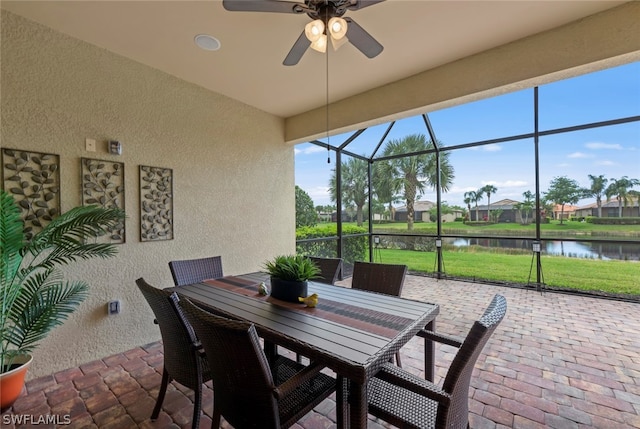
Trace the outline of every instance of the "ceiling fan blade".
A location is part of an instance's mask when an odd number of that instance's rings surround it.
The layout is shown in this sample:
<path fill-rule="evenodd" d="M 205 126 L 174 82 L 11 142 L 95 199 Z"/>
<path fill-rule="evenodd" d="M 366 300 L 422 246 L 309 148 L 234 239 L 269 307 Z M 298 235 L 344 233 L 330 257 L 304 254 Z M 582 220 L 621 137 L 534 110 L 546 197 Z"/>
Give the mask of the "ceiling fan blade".
<path fill-rule="evenodd" d="M 369 58 L 373 58 L 380 54 L 384 49 L 382 45 L 352 19 L 347 17 L 345 19 L 348 23 L 346 36 L 351 43 L 366 56 Z"/>
<path fill-rule="evenodd" d="M 351 0 L 350 2 L 351 4 L 347 6 L 347 9 L 354 10 L 356 10 L 371 6 L 381 2 L 385 0 Z"/>
<path fill-rule="evenodd" d="M 304 30 L 296 41 L 288 54 L 283 62 L 283 65 L 288 66 L 296 65 L 304 54 L 308 48 L 312 44 L 306 36 Z"/>
<path fill-rule="evenodd" d="M 307 9 L 305 5 L 300 3 L 286 1 L 268 0 L 223 0 L 223 8 L 229 11 L 254 12 L 265 12 L 288 13 L 302 13 Z"/>

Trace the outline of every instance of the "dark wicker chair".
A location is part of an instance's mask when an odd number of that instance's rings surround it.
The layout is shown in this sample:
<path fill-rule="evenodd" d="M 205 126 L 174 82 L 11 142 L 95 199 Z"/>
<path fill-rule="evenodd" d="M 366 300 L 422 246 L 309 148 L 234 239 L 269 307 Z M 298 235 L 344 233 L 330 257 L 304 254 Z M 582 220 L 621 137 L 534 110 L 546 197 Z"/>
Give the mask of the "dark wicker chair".
<path fill-rule="evenodd" d="M 391 364 L 385 364 L 368 385 L 369 413 L 399 427 L 406 428 L 455 428 L 460 429 L 468 427 L 468 412 L 469 388 L 472 374 L 477 358 L 497 326 L 505 316 L 507 305 L 506 299 L 500 295 L 495 295 L 482 317 L 474 323 L 467 336 L 463 339 L 423 330 L 420 335 L 426 338 L 459 348 L 451 364 L 441 387 L 427 381 Z"/>
<path fill-rule="evenodd" d="M 407 266 L 405 265 L 374 263 L 355 261 L 354 263 L 352 279 L 352 288 L 380 293 L 395 296 L 400 296 L 402 291 L 403 286 L 407 270 Z M 396 364 L 401 367 L 400 352 L 396 353 Z"/>
<path fill-rule="evenodd" d="M 200 282 L 206 279 L 211 279 L 223 277 L 223 271 L 222 267 L 221 256 L 214 256 L 205 258 L 185 260 L 178 260 L 169 262 L 169 266 L 174 282 L 175 286 L 180 286 Z"/>
<path fill-rule="evenodd" d="M 315 257 L 309 256 L 308 258 L 314 262 L 319 268 L 321 272 L 320 277 L 313 280 L 319 282 L 334 285 L 336 281 L 340 279 L 341 275 L 343 262 L 341 258 L 333 258 Z"/>
<path fill-rule="evenodd" d="M 172 379 L 187 387 L 193 389 L 195 393 L 192 427 L 196 429 L 199 425 L 202 396 L 202 383 L 212 379 L 205 353 L 198 340 L 191 326 L 183 321 L 176 313 L 169 300 L 170 292 L 156 288 L 148 284 L 142 277 L 135 282 L 155 314 L 155 323 L 159 324 L 164 350 L 164 359 L 162 380 L 155 407 L 151 416 L 152 421 L 156 420 L 160 412 L 168 384 Z"/>
<path fill-rule="evenodd" d="M 186 299 L 182 299 L 179 304 L 174 300 L 175 308 L 182 309 L 200 338 L 209 357 L 215 388 L 212 428 L 219 428 L 221 416 L 234 427 L 240 429 L 246 428 L 273 429 L 290 427 L 335 391 L 336 385 L 335 379 L 321 372 L 322 366 L 312 363 L 308 366 L 304 366 L 282 356 L 276 356 L 274 365 L 270 366 L 260 345 L 258 336 L 254 326 L 250 323 L 228 319 L 211 314 L 195 306 Z"/>

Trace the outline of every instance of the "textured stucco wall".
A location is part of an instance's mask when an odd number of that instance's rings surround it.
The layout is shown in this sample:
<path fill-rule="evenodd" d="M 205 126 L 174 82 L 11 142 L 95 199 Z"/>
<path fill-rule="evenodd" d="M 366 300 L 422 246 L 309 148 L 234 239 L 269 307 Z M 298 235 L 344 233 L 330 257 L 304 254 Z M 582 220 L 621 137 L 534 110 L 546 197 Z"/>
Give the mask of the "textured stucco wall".
<path fill-rule="evenodd" d="M 173 285 L 167 263 L 172 259 L 222 255 L 225 273 L 231 274 L 258 270 L 264 261 L 275 254 L 294 251 L 295 228 L 293 147 L 284 144 L 283 120 L 91 45 L 61 34 L 2 10 L 1 69 L 1 146 L 60 154 L 62 184 L 61 195 L 63 212 L 80 204 L 80 157 L 124 161 L 126 185 L 127 239 L 116 258 L 84 262 L 66 270 L 68 278 L 89 280 L 92 293 L 74 316 L 41 344 L 30 371 L 31 379 L 160 339 L 148 306 L 134 284 L 136 278 L 143 277 L 159 288 Z M 140 243 L 138 165 L 147 165 L 172 168 L 174 176 L 174 241 Z M 122 314 L 110 317 L 106 315 L 106 302 L 111 299 L 122 299 Z M 125 147 L 121 157 L 107 154 L 106 140 L 120 140 Z M 98 152 L 85 152 L 85 137 L 98 140 Z"/>

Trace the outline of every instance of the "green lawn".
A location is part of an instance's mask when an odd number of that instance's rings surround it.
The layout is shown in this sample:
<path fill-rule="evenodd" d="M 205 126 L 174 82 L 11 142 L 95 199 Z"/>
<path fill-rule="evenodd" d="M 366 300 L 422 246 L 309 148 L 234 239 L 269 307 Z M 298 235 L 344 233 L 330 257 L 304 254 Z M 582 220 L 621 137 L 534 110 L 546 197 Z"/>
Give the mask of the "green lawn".
<path fill-rule="evenodd" d="M 598 260 L 547 256 L 543 256 L 541 262 L 544 283 L 548 286 L 613 294 L 625 294 L 640 297 L 640 263 L 632 261 Z M 491 253 L 458 251 L 444 252 L 444 272 L 451 276 L 527 284 L 532 266 L 532 255 L 511 255 Z M 403 250 L 379 249 L 374 254 L 376 262 L 407 264 L 409 270 L 430 273 L 435 272 L 435 253 Z M 535 265 L 531 273 L 531 283 L 536 283 Z"/>

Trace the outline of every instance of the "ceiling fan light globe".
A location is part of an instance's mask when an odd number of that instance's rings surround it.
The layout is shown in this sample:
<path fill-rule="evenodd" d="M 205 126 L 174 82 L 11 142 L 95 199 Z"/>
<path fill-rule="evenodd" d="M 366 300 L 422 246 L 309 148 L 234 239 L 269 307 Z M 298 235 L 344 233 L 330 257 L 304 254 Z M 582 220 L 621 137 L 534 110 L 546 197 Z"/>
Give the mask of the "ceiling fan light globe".
<path fill-rule="evenodd" d="M 324 53 L 326 52 L 327 44 L 327 36 L 323 34 L 318 39 L 311 43 L 310 47 L 315 50 L 319 52 Z"/>
<path fill-rule="evenodd" d="M 338 40 L 344 38 L 347 32 L 347 24 L 346 20 L 340 17 L 334 17 L 329 20 L 328 25 L 329 31 L 332 37 Z"/>
<path fill-rule="evenodd" d="M 309 41 L 315 42 L 323 36 L 324 30 L 324 24 L 321 20 L 317 19 L 308 23 L 305 27 L 305 34 Z"/>

